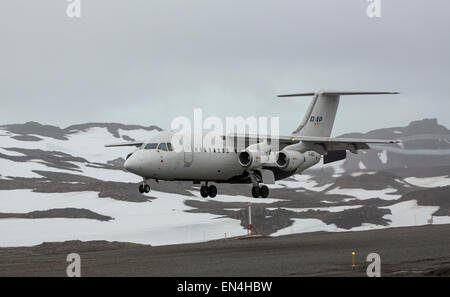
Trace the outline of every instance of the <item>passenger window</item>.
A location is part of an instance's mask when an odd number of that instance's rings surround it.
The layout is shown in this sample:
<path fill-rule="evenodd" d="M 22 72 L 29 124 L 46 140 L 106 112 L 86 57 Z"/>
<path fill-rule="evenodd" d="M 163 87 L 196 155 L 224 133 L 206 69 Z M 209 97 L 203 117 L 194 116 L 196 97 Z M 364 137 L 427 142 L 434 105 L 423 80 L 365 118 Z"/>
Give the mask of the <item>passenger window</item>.
<path fill-rule="evenodd" d="M 145 149 L 156 149 L 157 145 L 157 143 L 149 143 L 145 145 Z"/>
<path fill-rule="evenodd" d="M 158 147 L 159 150 L 167 151 L 167 147 L 166 143 L 160 143 Z"/>
<path fill-rule="evenodd" d="M 167 143 L 168 152 L 169 151 L 173 151 L 172 144 L 171 143 Z"/>

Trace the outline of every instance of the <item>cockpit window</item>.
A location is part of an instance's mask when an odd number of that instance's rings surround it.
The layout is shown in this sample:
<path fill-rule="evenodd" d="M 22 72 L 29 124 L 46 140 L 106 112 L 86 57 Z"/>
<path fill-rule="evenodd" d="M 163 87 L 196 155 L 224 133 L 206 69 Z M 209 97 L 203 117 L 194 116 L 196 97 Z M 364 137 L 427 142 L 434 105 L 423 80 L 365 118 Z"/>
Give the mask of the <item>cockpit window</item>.
<path fill-rule="evenodd" d="M 167 147 L 166 143 L 160 143 L 158 147 L 159 150 L 167 151 L 168 150 Z"/>
<path fill-rule="evenodd" d="M 169 151 L 173 151 L 172 144 L 171 143 L 167 143 L 167 147 Z"/>
<path fill-rule="evenodd" d="M 156 149 L 158 145 L 157 143 L 149 143 L 145 145 L 144 149 Z"/>

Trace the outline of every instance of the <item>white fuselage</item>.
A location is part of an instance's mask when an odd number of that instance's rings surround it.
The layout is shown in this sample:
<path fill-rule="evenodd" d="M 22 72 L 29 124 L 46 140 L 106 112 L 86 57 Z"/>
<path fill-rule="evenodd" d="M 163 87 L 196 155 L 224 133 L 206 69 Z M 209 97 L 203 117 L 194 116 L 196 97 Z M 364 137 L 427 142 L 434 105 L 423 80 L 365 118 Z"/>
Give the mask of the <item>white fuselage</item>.
<path fill-rule="evenodd" d="M 145 179 L 168 180 L 209 181 L 222 182 L 226 182 L 232 179 L 243 175 L 246 170 L 238 161 L 238 153 L 234 148 L 202 147 L 192 147 L 191 151 L 187 150 L 176 151 L 170 144 L 172 139 L 173 133 L 169 132 L 160 132 L 154 137 L 146 142 L 128 157 L 124 165 L 128 171 L 143 177 Z M 277 174 L 278 168 L 275 164 L 267 169 L 274 171 L 275 179 L 285 178 L 297 172 L 295 169 L 293 172 L 284 172 Z M 313 162 L 309 162 L 308 166 L 302 166 L 302 171 L 320 161 L 320 155 L 314 155 Z M 160 144 L 166 144 L 165 147 Z"/>
<path fill-rule="evenodd" d="M 125 168 L 129 171 L 144 177 L 148 178 L 166 180 L 227 180 L 242 173 L 244 169 L 239 164 L 237 158 L 237 153 L 231 152 L 186 152 L 164 151 L 156 149 L 153 150 L 139 149 L 130 156 L 126 162 Z"/>

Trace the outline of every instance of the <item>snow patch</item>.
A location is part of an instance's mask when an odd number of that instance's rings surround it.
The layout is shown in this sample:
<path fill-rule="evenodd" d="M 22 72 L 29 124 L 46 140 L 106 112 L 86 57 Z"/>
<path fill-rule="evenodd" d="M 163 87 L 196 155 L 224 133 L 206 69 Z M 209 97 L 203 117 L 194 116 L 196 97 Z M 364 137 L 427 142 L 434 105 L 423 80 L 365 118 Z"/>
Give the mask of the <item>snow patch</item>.
<path fill-rule="evenodd" d="M 302 188 L 306 189 L 310 191 L 320 192 L 331 186 L 332 184 L 328 184 L 318 187 L 318 183 L 312 179 L 313 177 L 309 175 L 294 175 L 289 178 L 291 178 L 295 179 L 294 181 L 290 180 L 285 180 L 277 181 L 275 185 L 269 185 L 269 188 Z"/>
<path fill-rule="evenodd" d="M 345 173 L 344 165 L 345 161 L 345 158 L 344 160 L 340 160 L 335 162 L 329 163 L 327 164 L 319 163 L 314 166 L 314 169 L 321 169 L 332 168 L 335 175 L 339 176 Z"/>
<path fill-rule="evenodd" d="M 157 132 L 157 130 L 148 131 L 143 129 L 129 130 L 118 129 L 118 132 L 121 138 L 123 138 L 123 136 L 127 136 L 132 138 L 136 141 L 144 141 L 149 139 L 153 137 Z"/>
<path fill-rule="evenodd" d="M 343 211 L 347 209 L 354 209 L 363 207 L 363 205 L 353 205 L 351 206 L 333 206 L 327 207 L 307 208 L 290 208 L 286 207 L 274 208 L 267 208 L 267 210 L 285 209 L 286 210 L 296 212 L 306 212 L 310 210 L 317 211 L 339 212 Z"/>
<path fill-rule="evenodd" d="M 21 156 L 26 156 L 25 154 L 14 151 L 9 150 L 2 148 L 0 148 L 0 153 L 5 155 L 14 157 L 16 156 L 23 157 Z"/>
<path fill-rule="evenodd" d="M 414 177 L 405 178 L 404 180 L 408 183 L 419 187 L 432 188 L 436 187 L 449 186 L 450 184 L 450 179 L 448 175 L 445 176 L 431 177 L 420 178 Z"/>
<path fill-rule="evenodd" d="M 34 162 L 16 162 L 6 159 L 0 158 L 0 174 L 3 176 L 19 177 L 32 178 L 41 178 L 42 176 L 34 172 L 31 170 L 49 171 L 67 173 L 75 174 L 78 172 L 73 171 L 60 169 L 56 168 L 51 168 L 44 164 L 40 161 Z"/>
<path fill-rule="evenodd" d="M 339 228 L 334 224 L 327 225 L 322 221 L 318 219 L 291 219 L 295 221 L 291 226 L 281 229 L 276 232 L 271 234 L 271 236 L 279 236 L 292 234 L 299 233 L 303 233 L 323 231 L 331 232 L 348 231 L 343 229 Z"/>
<path fill-rule="evenodd" d="M 358 177 L 364 175 L 372 175 L 376 173 L 375 171 L 372 171 L 368 172 L 356 172 L 349 174 L 354 177 Z"/>
<path fill-rule="evenodd" d="M 87 166 L 89 164 L 87 163 L 72 162 L 81 168 L 84 176 L 86 176 L 105 181 L 124 182 L 136 183 L 142 181 L 142 178 L 138 176 L 131 173 L 120 170 L 109 169 Z"/>
<path fill-rule="evenodd" d="M 388 187 L 388 188 L 380 190 L 373 190 L 342 188 L 338 187 L 333 189 L 326 192 L 326 194 L 345 195 L 351 196 L 357 199 L 361 200 L 365 200 L 373 198 L 379 198 L 383 200 L 394 200 L 399 199 L 402 195 L 395 195 L 389 194 L 397 191 L 396 189 Z M 350 201 L 355 199 L 347 199 L 343 201 Z"/>
<path fill-rule="evenodd" d="M 383 150 L 382 152 L 378 153 L 378 156 L 380 160 L 383 164 L 386 164 L 388 160 L 387 154 L 387 150 Z"/>
<path fill-rule="evenodd" d="M 432 214 L 440 208 L 437 206 L 419 206 L 416 200 L 412 200 L 408 201 L 402 202 L 386 207 L 381 207 L 379 208 L 389 209 L 392 214 L 383 216 L 383 218 L 391 220 L 390 227 L 413 226 L 417 226 L 429 224 L 430 219 Z M 434 220 L 435 216 L 433 219 L 433 224 L 438 222 L 442 224 L 446 224 L 450 223 L 450 217 L 439 217 L 440 220 L 436 221 Z"/>
<path fill-rule="evenodd" d="M 256 198 L 239 195 L 230 195 L 220 194 L 213 198 L 211 198 L 212 201 L 227 202 L 236 202 L 255 203 L 253 204 L 262 203 L 272 203 L 281 201 L 285 201 L 281 199 L 261 198 Z M 189 190 L 190 193 L 195 196 L 185 196 L 187 200 L 197 200 L 205 202 L 206 201 L 208 201 L 200 195 L 199 191 L 191 191 Z"/>
<path fill-rule="evenodd" d="M 240 221 L 209 214 L 189 213 L 184 211 L 191 209 L 183 203 L 189 197 L 154 191 L 150 194 L 158 198 L 149 202 L 138 203 L 122 201 L 106 198 L 99 198 L 97 192 L 47 193 L 39 193 L 28 190 L 10 190 L 8 191 L 0 191 L 0 209 L 5 213 L 19 213 L 56 208 L 84 208 L 100 214 L 110 216 L 115 219 L 106 222 L 88 219 L 66 219 L 62 218 L 42 219 L 0 219 L 0 246 L 28 246 L 35 245 L 45 242 L 59 242 L 67 240 L 100 240 L 132 242 L 144 244 L 161 245 L 204 241 L 223 238 L 225 232 L 230 236 L 240 236 L 246 234 L 246 230 L 240 225 Z"/>

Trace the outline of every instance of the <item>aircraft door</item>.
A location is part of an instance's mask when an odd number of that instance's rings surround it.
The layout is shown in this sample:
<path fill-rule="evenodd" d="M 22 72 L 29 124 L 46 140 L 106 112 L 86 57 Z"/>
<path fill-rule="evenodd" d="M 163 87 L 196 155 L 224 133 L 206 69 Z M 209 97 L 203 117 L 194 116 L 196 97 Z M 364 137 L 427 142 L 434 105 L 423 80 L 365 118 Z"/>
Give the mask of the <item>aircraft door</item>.
<path fill-rule="evenodd" d="M 185 136 L 179 136 L 178 143 L 181 144 L 183 156 L 182 158 L 183 158 L 184 167 L 190 167 L 193 162 L 193 151 L 192 144 L 190 140 L 190 139 Z"/>
<path fill-rule="evenodd" d="M 193 160 L 193 155 L 192 148 L 188 147 L 184 149 L 184 167 L 188 167 L 192 164 Z"/>

